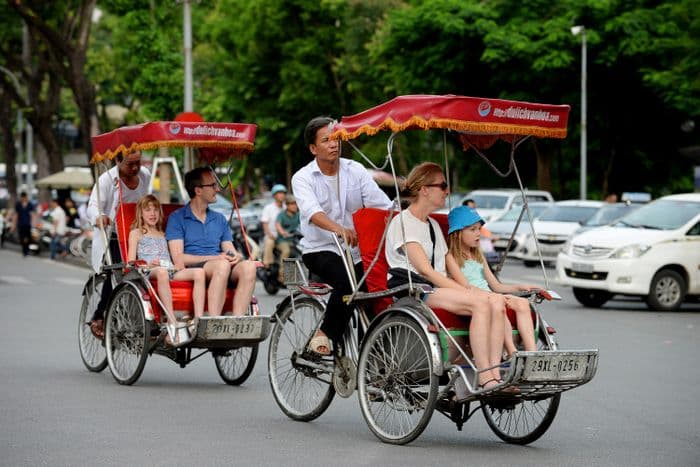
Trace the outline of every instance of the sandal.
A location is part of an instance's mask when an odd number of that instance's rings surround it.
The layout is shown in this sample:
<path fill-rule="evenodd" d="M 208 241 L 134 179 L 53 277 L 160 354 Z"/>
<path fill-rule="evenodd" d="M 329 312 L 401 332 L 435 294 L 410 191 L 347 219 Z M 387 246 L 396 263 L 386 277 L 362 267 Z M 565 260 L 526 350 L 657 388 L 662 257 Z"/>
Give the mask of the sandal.
<path fill-rule="evenodd" d="M 316 335 L 310 340 L 309 345 L 309 350 L 315 353 L 323 356 L 327 356 L 331 354 L 330 348 L 330 342 L 327 336 L 323 335 Z M 325 351 L 320 350 L 325 347 Z"/>
<path fill-rule="evenodd" d="M 180 347 L 187 344 L 193 340 L 193 337 L 190 333 L 187 324 L 179 323 L 175 324 L 165 324 L 166 331 L 166 335 L 164 339 L 165 343 L 174 347 Z"/>
<path fill-rule="evenodd" d="M 102 319 L 97 319 L 90 322 L 90 328 L 91 332 L 95 338 L 100 339 L 104 339 L 104 324 Z"/>
<path fill-rule="evenodd" d="M 480 389 L 486 390 L 488 389 L 492 389 L 499 384 L 502 383 L 502 380 L 496 378 L 492 378 L 478 385 L 479 390 Z M 497 383 L 491 386 L 487 387 L 486 387 L 490 382 L 494 382 Z"/>

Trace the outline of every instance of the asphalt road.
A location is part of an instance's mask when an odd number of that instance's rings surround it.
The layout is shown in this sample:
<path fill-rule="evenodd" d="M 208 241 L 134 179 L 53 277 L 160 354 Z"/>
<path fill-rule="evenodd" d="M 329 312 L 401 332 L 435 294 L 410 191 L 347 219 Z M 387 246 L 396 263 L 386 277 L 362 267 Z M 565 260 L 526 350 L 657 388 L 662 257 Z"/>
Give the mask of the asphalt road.
<path fill-rule="evenodd" d="M 295 466 L 356 465 L 438 465 L 679 466 L 700 465 L 700 427 L 698 354 L 700 350 L 700 304 L 690 304 L 678 313 L 652 313 L 638 300 L 612 301 L 602 309 L 585 309 L 575 302 L 569 289 L 555 287 L 565 300 L 543 305 L 544 316 L 556 329 L 562 348 L 600 348 L 599 372 L 591 383 L 565 394 L 553 425 L 541 439 L 526 447 L 504 444 L 492 433 L 479 413 L 459 431 L 444 417 L 437 413 L 424 433 L 410 445 L 401 447 L 381 444 L 366 427 L 355 396 L 347 399 L 336 398 L 327 412 L 314 422 L 300 424 L 285 417 L 271 397 L 266 371 L 267 343 L 263 343 L 253 375 L 240 387 L 223 385 L 208 354 L 183 369 L 163 357 L 151 356 L 139 381 L 132 387 L 118 386 L 107 370 L 99 374 L 87 372 L 79 357 L 76 332 L 81 288 L 90 271 L 83 267 L 31 257 L 25 259 L 16 251 L 0 250 L 0 466 L 161 465 L 286 465 Z M 542 283 L 535 270 L 509 266 L 502 278 Z M 271 313 L 282 294 L 271 298 L 259 287 L 262 313 Z"/>

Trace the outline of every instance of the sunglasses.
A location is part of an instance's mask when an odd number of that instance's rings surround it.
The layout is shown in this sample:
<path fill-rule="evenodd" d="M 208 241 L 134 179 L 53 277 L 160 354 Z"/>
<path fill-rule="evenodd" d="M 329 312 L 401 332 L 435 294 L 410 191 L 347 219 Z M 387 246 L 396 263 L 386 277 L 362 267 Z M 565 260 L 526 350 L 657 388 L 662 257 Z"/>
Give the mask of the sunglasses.
<path fill-rule="evenodd" d="M 206 187 L 215 188 L 217 186 L 217 182 L 212 182 L 214 183 L 206 184 L 201 184 L 197 186 L 204 188 L 202 187 Z"/>
<path fill-rule="evenodd" d="M 430 187 L 438 187 L 442 190 L 444 191 L 447 190 L 448 186 L 447 182 L 443 181 L 442 183 L 436 184 L 427 184 L 423 186 Z"/>

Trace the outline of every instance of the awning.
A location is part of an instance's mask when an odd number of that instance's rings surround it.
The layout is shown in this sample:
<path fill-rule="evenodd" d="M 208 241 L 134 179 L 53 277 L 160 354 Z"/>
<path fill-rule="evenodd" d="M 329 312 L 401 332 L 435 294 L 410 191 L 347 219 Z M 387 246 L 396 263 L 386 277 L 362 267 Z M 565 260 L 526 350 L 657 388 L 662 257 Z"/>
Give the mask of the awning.
<path fill-rule="evenodd" d="M 55 173 L 43 178 L 37 180 L 35 184 L 37 187 L 53 189 L 69 189 L 92 188 L 94 184 L 93 177 L 90 169 L 81 167 L 66 167 L 63 171 Z"/>

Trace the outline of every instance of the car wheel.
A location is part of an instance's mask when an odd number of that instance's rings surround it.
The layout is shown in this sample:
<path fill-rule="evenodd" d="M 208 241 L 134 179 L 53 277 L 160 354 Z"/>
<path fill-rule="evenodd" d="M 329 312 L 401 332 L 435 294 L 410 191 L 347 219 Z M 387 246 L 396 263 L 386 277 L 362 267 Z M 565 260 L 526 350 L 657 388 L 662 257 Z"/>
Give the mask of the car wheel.
<path fill-rule="evenodd" d="M 586 307 L 596 308 L 600 307 L 612 298 L 612 293 L 602 290 L 579 288 L 574 287 L 573 290 L 574 295 L 577 301 Z"/>
<path fill-rule="evenodd" d="M 661 311 L 670 311 L 678 309 L 682 303 L 684 299 L 686 291 L 686 283 L 682 276 L 678 273 L 669 269 L 665 269 L 656 273 L 651 282 L 649 295 L 647 297 L 646 302 L 650 309 Z"/>

